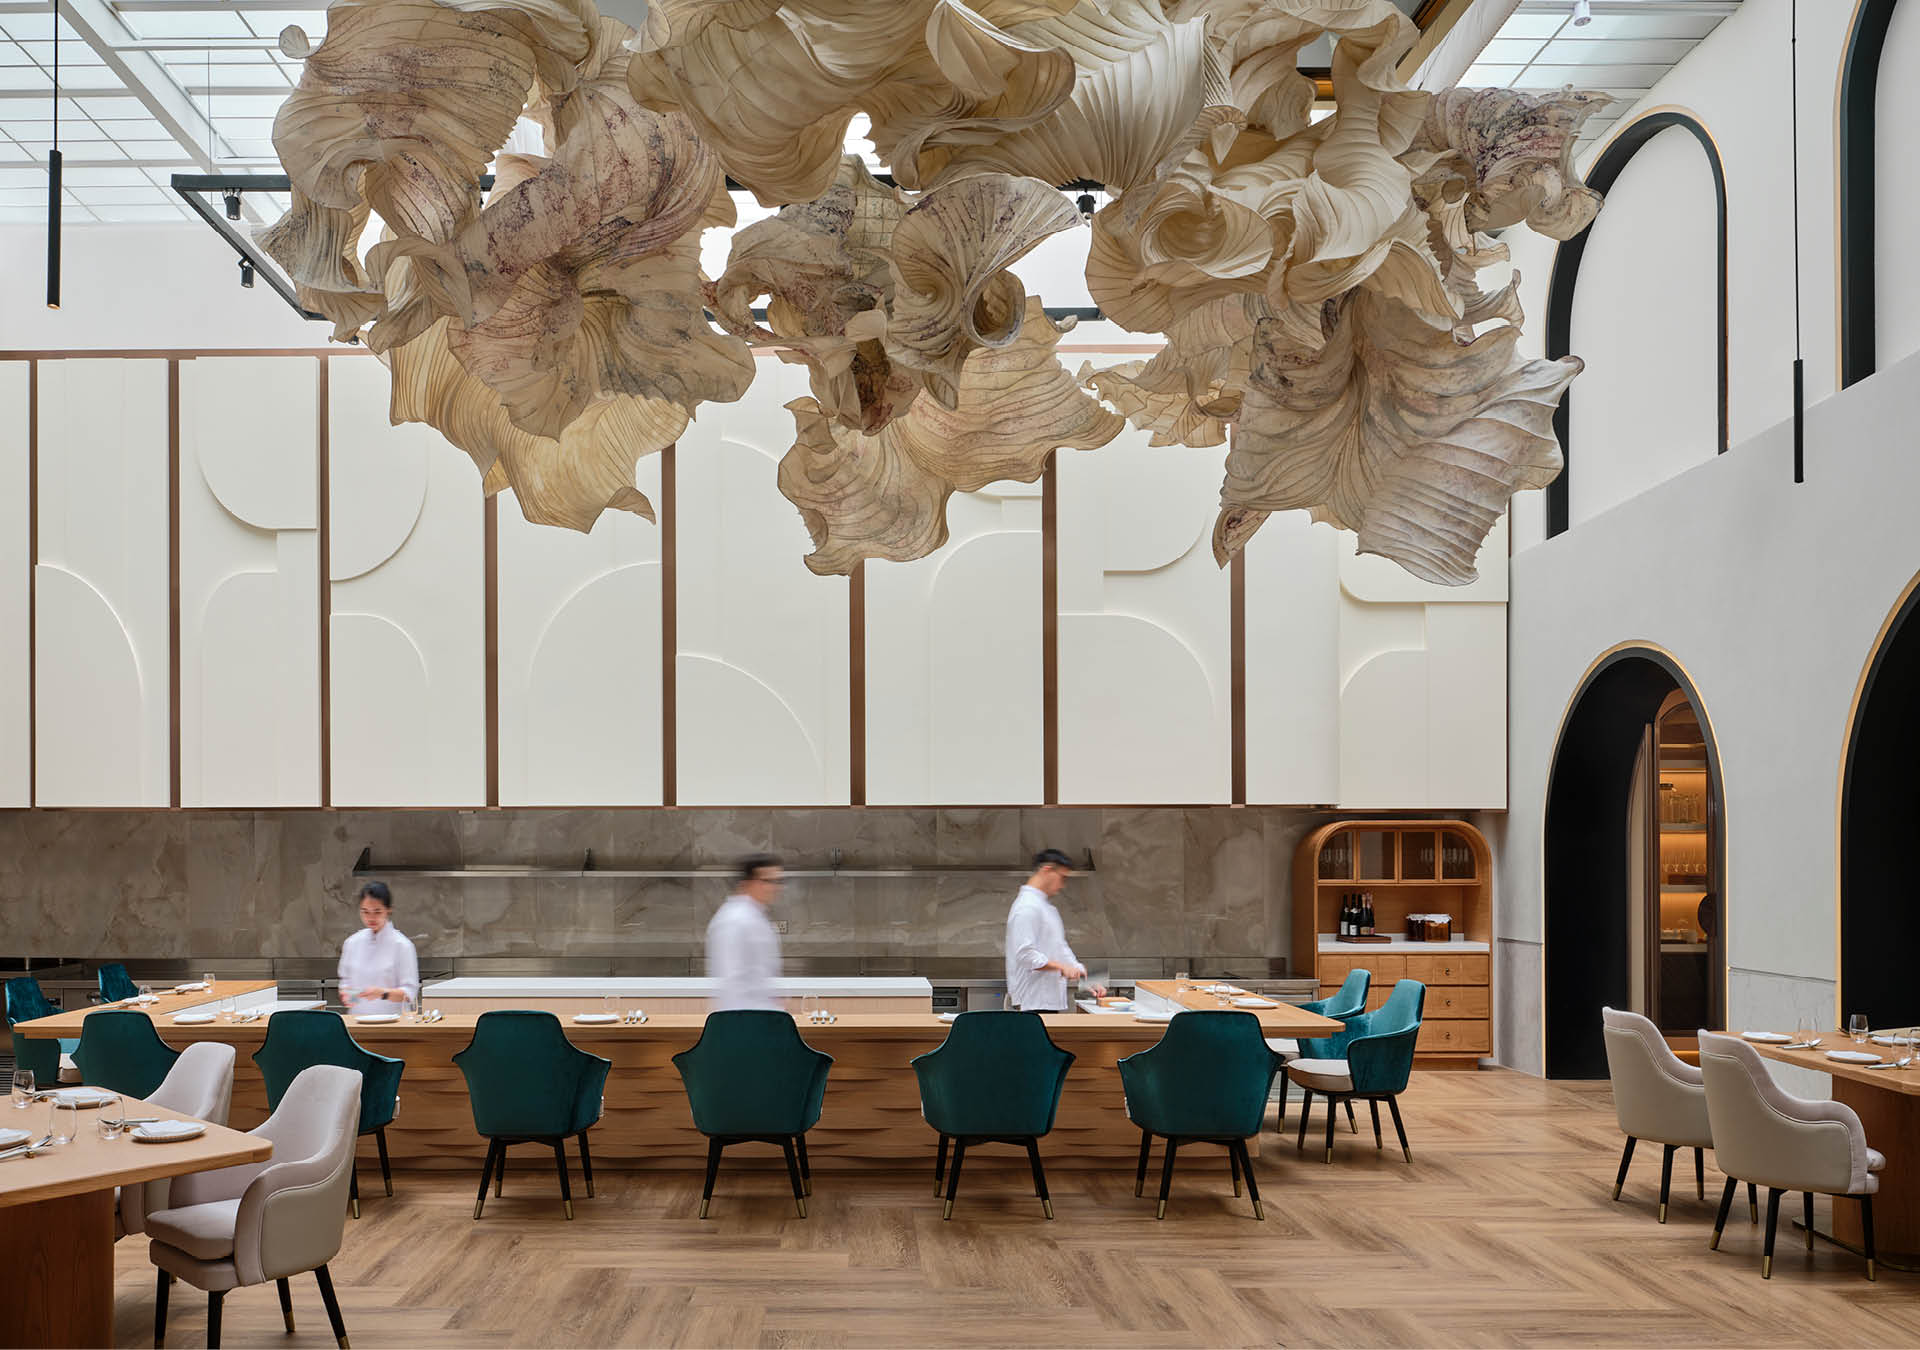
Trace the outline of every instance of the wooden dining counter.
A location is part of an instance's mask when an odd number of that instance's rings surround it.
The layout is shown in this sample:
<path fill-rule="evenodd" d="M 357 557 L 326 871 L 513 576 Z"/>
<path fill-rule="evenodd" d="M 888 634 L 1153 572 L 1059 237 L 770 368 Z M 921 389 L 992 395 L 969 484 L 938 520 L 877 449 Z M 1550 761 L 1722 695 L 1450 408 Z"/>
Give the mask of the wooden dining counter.
<path fill-rule="evenodd" d="M 832 1024 L 799 1027 L 807 1043 L 834 1057 L 821 1122 L 808 1137 L 813 1165 L 829 1169 L 930 1165 L 934 1137 L 922 1118 L 912 1058 L 941 1044 L 950 1025 L 932 1013 L 842 1014 Z M 561 1022 L 572 1044 L 612 1061 L 605 1094 L 606 1113 L 590 1137 L 596 1167 L 691 1169 L 704 1167 L 706 1143 L 694 1128 L 681 1080 L 670 1058 L 699 1039 L 703 1014 L 657 1014 L 639 1026 Z M 354 1038 L 368 1050 L 404 1059 L 399 1115 L 387 1131 L 388 1148 L 397 1167 L 477 1168 L 486 1148 L 473 1129 L 465 1082 L 452 1057 L 468 1044 L 478 1015 L 447 1015 L 440 1022 L 368 1024 L 347 1019 Z M 1043 1017 L 1053 1041 L 1076 1055 L 1065 1085 L 1053 1135 L 1045 1147 L 1049 1166 L 1132 1166 L 1140 1134 L 1125 1118 L 1117 1059 L 1155 1043 L 1168 1025 L 1121 1014 L 1058 1014 Z M 267 1116 L 264 1085 L 250 1058 L 266 1037 L 266 1020 L 178 1026 L 162 1015 L 155 1024 L 163 1040 L 176 1047 L 200 1041 L 229 1042 L 238 1051 L 231 1123 L 249 1129 Z M 1251 1010 L 1268 1036 L 1312 1035 L 1338 1029 L 1338 1023 L 1284 1003 L 1275 1008 Z M 65 1014 L 19 1025 L 28 1036 L 72 1036 L 80 1015 Z M 524 1149 L 526 1167 L 552 1167 Z M 982 1165 L 1002 1162 L 996 1150 L 981 1153 Z M 1025 1167 L 1025 1156 L 1009 1151 L 1003 1161 Z M 370 1137 L 361 1143 L 363 1159 L 375 1158 Z M 781 1165 L 777 1151 L 768 1150 L 767 1165 Z"/>

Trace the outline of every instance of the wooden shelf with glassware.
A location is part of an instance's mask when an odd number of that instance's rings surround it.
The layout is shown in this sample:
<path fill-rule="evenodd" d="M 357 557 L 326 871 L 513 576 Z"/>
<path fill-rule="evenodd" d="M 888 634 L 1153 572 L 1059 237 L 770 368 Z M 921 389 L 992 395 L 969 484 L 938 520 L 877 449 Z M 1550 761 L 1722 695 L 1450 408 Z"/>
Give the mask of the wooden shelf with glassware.
<path fill-rule="evenodd" d="M 1707 952 L 1707 932 L 1699 909 L 1711 889 L 1710 829 L 1707 822 L 1708 772 L 1704 757 L 1689 754 L 1695 746 L 1662 742 L 1658 774 L 1658 794 L 1656 805 L 1658 836 L 1659 949 L 1662 955 L 1695 955 Z"/>
<path fill-rule="evenodd" d="M 1343 820 L 1324 825 L 1306 836 L 1296 850 L 1293 883 L 1293 953 L 1297 972 L 1317 977 L 1320 998 L 1335 992 L 1352 969 L 1364 966 L 1372 975 L 1368 1008 L 1380 1007 L 1399 978 L 1415 978 L 1427 986 L 1417 1062 L 1426 1067 L 1475 1067 L 1480 1057 L 1492 1054 L 1490 976 L 1492 925 L 1492 854 L 1484 838 L 1472 825 L 1452 820 Z M 1392 941 L 1374 946 L 1339 942 L 1337 934 L 1343 901 L 1354 892 L 1371 895 L 1375 934 L 1386 934 Z M 1411 935 L 1426 929 L 1417 916 L 1446 916 L 1450 929 L 1449 941 L 1423 941 Z"/>

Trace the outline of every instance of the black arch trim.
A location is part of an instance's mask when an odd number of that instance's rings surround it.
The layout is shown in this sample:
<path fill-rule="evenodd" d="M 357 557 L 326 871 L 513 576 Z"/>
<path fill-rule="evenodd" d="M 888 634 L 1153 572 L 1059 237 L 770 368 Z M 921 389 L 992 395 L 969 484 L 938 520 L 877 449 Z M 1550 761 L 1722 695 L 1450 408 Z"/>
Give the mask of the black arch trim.
<path fill-rule="evenodd" d="M 1878 75 L 1885 42 L 1897 0 L 1859 0 L 1841 68 L 1837 134 L 1838 152 L 1840 387 L 1845 388 L 1874 373 L 1876 366 L 1875 234 L 1876 230 L 1875 124 Z"/>
<path fill-rule="evenodd" d="M 1674 126 L 1686 129 L 1700 144 L 1711 168 L 1716 199 L 1718 388 L 1718 453 L 1725 453 L 1729 445 L 1728 397 L 1727 206 L 1723 165 L 1714 142 L 1704 126 L 1686 113 L 1671 110 L 1652 113 L 1630 124 L 1609 143 L 1585 177 L 1586 184 L 1603 194 L 1609 192 L 1628 162 L 1657 134 Z M 1545 342 L 1548 360 L 1569 355 L 1572 307 L 1590 227 L 1558 245 L 1550 284 Z M 1564 532 L 1569 526 L 1570 476 L 1574 462 L 1570 435 L 1572 389 L 1567 390 L 1554 414 L 1554 424 L 1567 465 L 1548 488 L 1548 538 Z"/>

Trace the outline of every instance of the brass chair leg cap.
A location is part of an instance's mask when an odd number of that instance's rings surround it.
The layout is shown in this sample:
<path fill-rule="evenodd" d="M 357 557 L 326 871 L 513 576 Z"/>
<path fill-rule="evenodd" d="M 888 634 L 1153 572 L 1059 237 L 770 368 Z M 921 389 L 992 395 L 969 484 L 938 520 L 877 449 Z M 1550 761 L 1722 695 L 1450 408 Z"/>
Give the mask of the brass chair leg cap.
<path fill-rule="evenodd" d="M 810 1197 L 813 1193 L 813 1186 L 810 1177 L 803 1180 L 803 1194 Z"/>
<path fill-rule="evenodd" d="M 1617 1201 L 1621 1193 L 1621 1186 L 1617 1184 L 1613 1189 L 1612 1194 L 1612 1200 Z"/>
<path fill-rule="evenodd" d="M 350 1350 L 349 1338 L 343 1335 L 337 1338 L 339 1350 Z"/>
<path fill-rule="evenodd" d="M 1042 1199 L 1043 1210 L 1046 1219 L 1050 1221 L 1054 1219 L 1054 1213 L 1050 1199 Z"/>
<path fill-rule="evenodd" d="M 574 1218 L 574 1213 L 572 1204 L 569 1199 L 563 1202 L 563 1207 L 566 1219 L 570 1221 Z"/>
<path fill-rule="evenodd" d="M 1664 1224 L 1666 1222 L 1668 1205 L 1663 1202 L 1658 1206 L 1657 1217 L 1657 1222 Z"/>
<path fill-rule="evenodd" d="M 1410 1149 L 1403 1149 L 1403 1156 L 1405 1161 L 1410 1164 L 1412 1160 Z"/>
<path fill-rule="evenodd" d="M 283 1317 L 286 1333 L 290 1335 L 295 1333 L 295 1329 L 294 1320 L 290 1312 Z"/>
<path fill-rule="evenodd" d="M 1757 1203 L 1750 1203 L 1750 1223 L 1758 1224 L 1758 1214 Z"/>
<path fill-rule="evenodd" d="M 476 1203 L 473 1215 L 474 1220 L 479 1220 L 482 1216 L 483 1203 Z"/>
<path fill-rule="evenodd" d="M 1334 1157 L 1334 1151 L 1331 1147 L 1326 1150 L 1325 1161 L 1327 1164 L 1331 1164 Z"/>
<path fill-rule="evenodd" d="M 1236 1198 L 1242 1197 L 1243 1189 L 1241 1181 L 1236 1177 L 1233 1182 L 1234 1188 L 1234 1194 Z"/>
<path fill-rule="evenodd" d="M 1140 1198 L 1144 1196 L 1143 1183 L 1137 1183 L 1135 1192 L 1136 1198 Z"/>
<path fill-rule="evenodd" d="M 936 1179 L 933 1191 L 934 1198 L 940 1198 L 944 1191 L 944 1187 L 940 1179 Z"/>
<path fill-rule="evenodd" d="M 351 1204 L 352 1217 L 357 1221 L 360 1217 L 360 1207 L 358 1199 L 354 1199 Z"/>
<path fill-rule="evenodd" d="M 391 1198 L 393 1194 L 392 1184 L 388 1180 L 385 1184 L 385 1193 L 387 1197 Z"/>
<path fill-rule="evenodd" d="M 953 1200 L 946 1200 L 943 1205 L 943 1220 L 950 1220 L 953 1210 Z"/>
<path fill-rule="evenodd" d="M 1867 1277 L 1871 1281 L 1877 1281 L 1876 1264 L 1874 1258 L 1869 1258 L 1866 1263 Z"/>
<path fill-rule="evenodd" d="M 1709 1251 L 1717 1251 L 1721 1237 L 1721 1230 L 1716 1229 L 1712 1235 L 1709 1246 Z"/>
<path fill-rule="evenodd" d="M 1165 1216 L 1167 1205 L 1165 1200 L 1157 1201 L 1156 1216 L 1156 1220 L 1163 1220 Z"/>
<path fill-rule="evenodd" d="M 1763 1279 L 1769 1279 L 1771 1275 L 1772 1261 L 1772 1256 L 1763 1257 Z"/>
<path fill-rule="evenodd" d="M 595 1198 L 595 1193 L 594 1188 L 591 1183 L 588 1183 L 586 1187 L 586 1198 Z"/>
<path fill-rule="evenodd" d="M 706 1198 L 703 1198 L 700 1205 L 698 1216 L 699 1219 L 706 1219 L 708 1216 L 710 1200 Z"/>
<path fill-rule="evenodd" d="M 1253 1201 L 1253 1210 L 1256 1220 L 1264 1221 L 1264 1214 L 1262 1204 L 1258 1199 Z"/>
<path fill-rule="evenodd" d="M 807 1217 L 808 1213 L 806 1201 L 804 1197 L 796 1197 L 796 1204 L 799 1217 L 803 1219 Z"/>

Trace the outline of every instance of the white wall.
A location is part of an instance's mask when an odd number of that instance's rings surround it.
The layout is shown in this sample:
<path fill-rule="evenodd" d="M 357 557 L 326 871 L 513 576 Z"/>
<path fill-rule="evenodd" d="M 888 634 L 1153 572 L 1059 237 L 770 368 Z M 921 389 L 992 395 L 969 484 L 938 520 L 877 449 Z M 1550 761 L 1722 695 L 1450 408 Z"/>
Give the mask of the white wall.
<path fill-rule="evenodd" d="M 24 362 L 0 362 L 0 634 L 8 635 L 0 641 L 0 806 L 25 806 L 31 801 L 30 762 L 30 644 L 23 640 L 28 630 L 31 586 L 29 540 L 29 365 Z"/>

